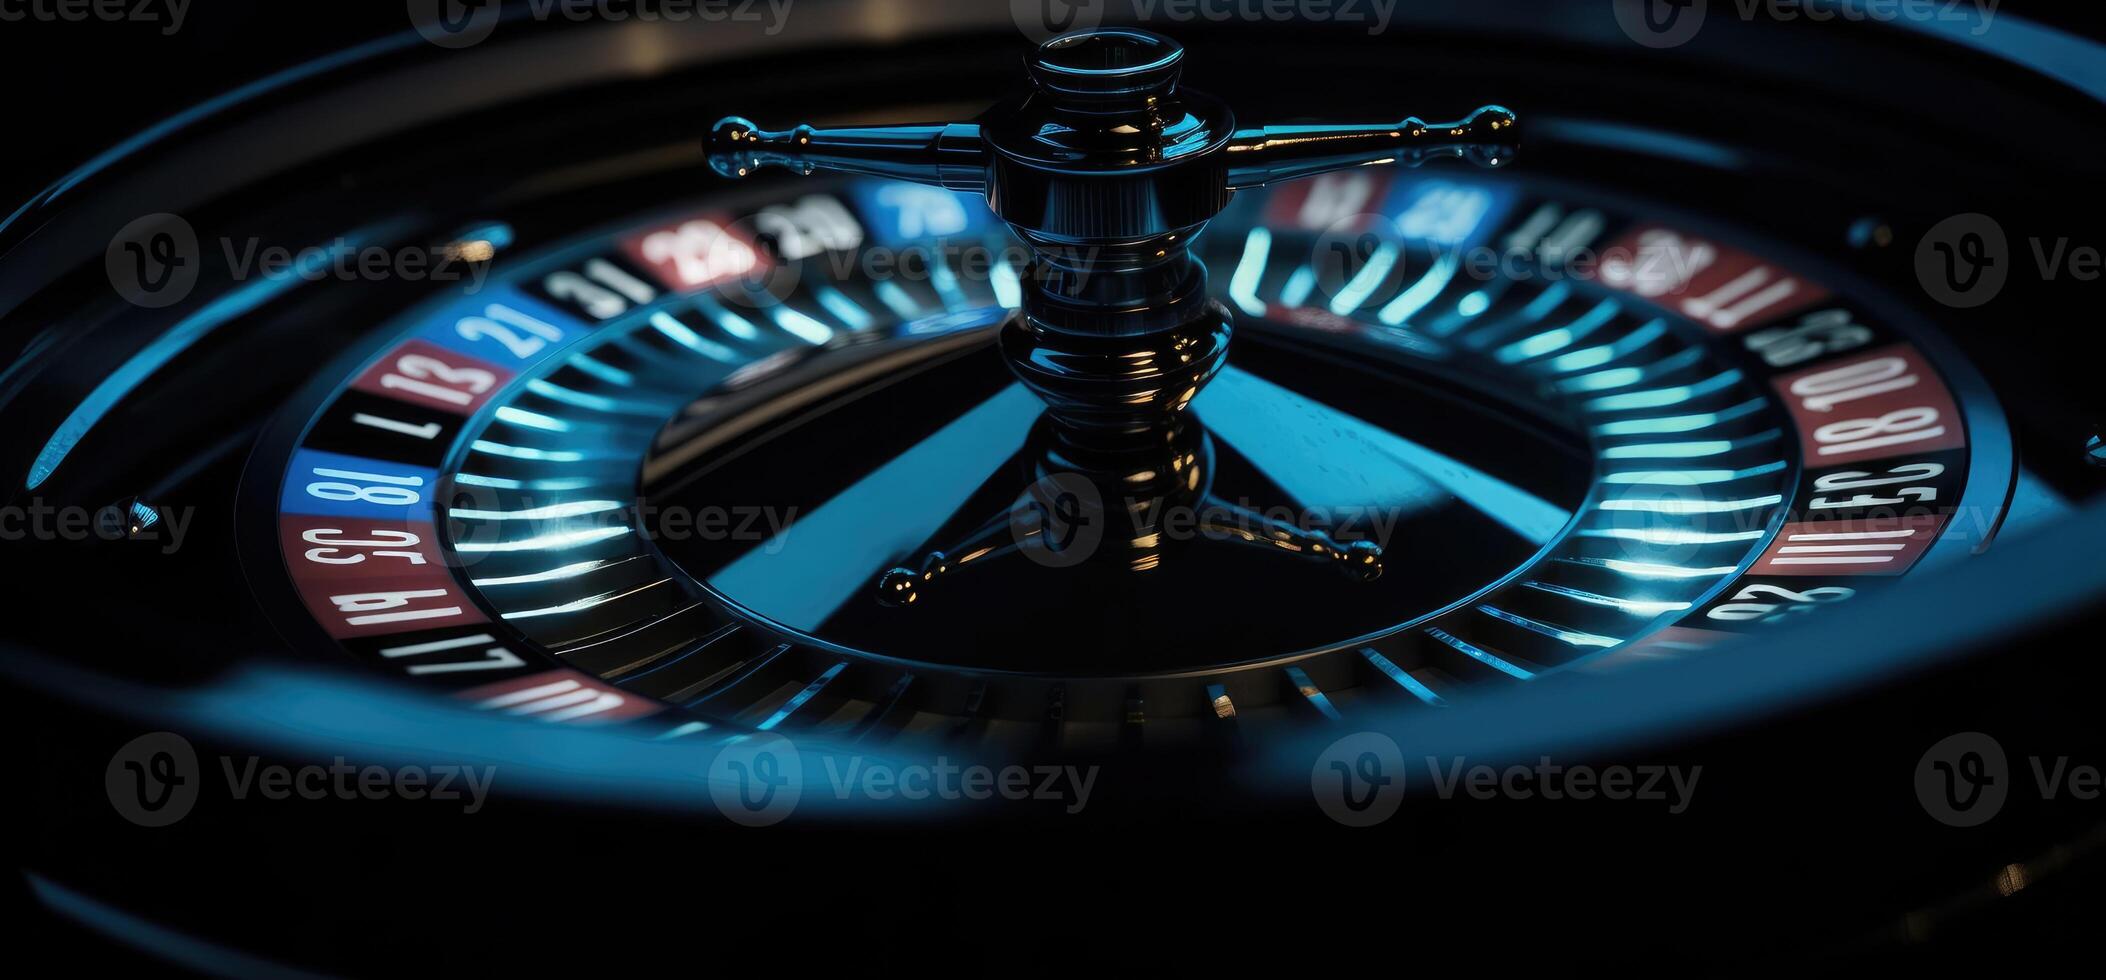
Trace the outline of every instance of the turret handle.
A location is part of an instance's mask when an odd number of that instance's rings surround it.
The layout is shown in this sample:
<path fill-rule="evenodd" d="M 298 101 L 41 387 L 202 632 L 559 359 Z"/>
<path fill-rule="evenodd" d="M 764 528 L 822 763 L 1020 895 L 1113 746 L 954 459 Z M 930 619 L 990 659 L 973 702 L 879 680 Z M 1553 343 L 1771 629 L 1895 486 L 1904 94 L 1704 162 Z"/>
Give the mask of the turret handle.
<path fill-rule="evenodd" d="M 985 192 L 987 154 L 978 124 L 962 123 L 817 129 L 806 124 L 782 131 L 764 131 L 745 118 L 733 116 L 720 121 L 713 127 L 706 146 L 710 167 L 723 177 L 740 178 L 767 167 L 783 167 L 807 176 L 821 170 L 898 179 L 960 191 Z"/>
<path fill-rule="evenodd" d="M 1391 163 L 1416 166 L 1434 158 L 1462 158 L 1482 166 L 1499 166 L 1511 157 L 1518 142 L 1518 119 L 1512 111 L 1496 105 L 1482 107 L 1461 121 L 1430 124 L 1412 116 L 1393 124 L 1317 124 L 1270 126 L 1237 130 L 1226 148 L 1230 188 L 1241 189 L 1368 165 Z"/>

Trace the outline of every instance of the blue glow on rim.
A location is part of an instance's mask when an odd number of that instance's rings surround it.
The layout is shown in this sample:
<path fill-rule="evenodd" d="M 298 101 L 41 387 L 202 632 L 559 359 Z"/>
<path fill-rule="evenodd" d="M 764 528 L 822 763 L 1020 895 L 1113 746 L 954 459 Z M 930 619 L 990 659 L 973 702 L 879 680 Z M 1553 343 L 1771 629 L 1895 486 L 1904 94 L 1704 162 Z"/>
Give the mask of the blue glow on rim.
<path fill-rule="evenodd" d="M 308 279 L 329 261 L 329 250 L 314 248 L 299 252 L 293 266 L 247 284 L 221 296 L 181 320 L 120 365 L 91 390 L 58 427 L 35 458 L 25 481 L 25 489 L 34 490 L 43 484 L 96 425 L 132 391 L 189 348 L 225 324 L 261 306 Z M 344 236 L 344 241 L 354 250 L 376 237 L 377 229 L 362 229 Z"/>

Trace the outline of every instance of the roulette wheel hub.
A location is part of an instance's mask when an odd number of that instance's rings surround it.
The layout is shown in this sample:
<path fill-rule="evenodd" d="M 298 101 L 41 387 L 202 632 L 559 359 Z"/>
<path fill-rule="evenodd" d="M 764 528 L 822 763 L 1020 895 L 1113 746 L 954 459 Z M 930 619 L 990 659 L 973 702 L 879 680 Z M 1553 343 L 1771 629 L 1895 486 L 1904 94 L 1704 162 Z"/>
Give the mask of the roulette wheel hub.
<path fill-rule="evenodd" d="M 1383 537 L 1426 504 L 1371 485 L 1351 461 L 1377 455 L 1360 427 L 1411 429 L 1429 424 L 1339 382 L 1338 358 L 1358 358 L 1350 341 L 1323 351 L 1252 350 L 1277 368 L 1292 363 L 1311 390 L 1244 380 L 1192 410 L 1228 362 L 1237 317 L 1207 290 L 1207 271 L 1191 244 L 1239 190 L 1375 164 L 1458 158 L 1496 167 L 1513 155 L 1516 115 L 1490 105 L 1459 121 L 1238 127 L 1226 105 L 1180 85 L 1184 48 L 1153 32 L 1125 28 L 1072 32 L 1043 43 L 1026 61 L 1033 90 L 969 123 L 768 131 L 736 115 L 717 122 L 708 140 L 712 169 L 734 179 L 771 167 L 877 175 L 979 195 L 1030 249 L 1019 305 L 980 348 L 914 344 L 914 327 L 780 366 L 744 374 L 701 398 L 661 435 L 645 493 L 672 506 L 724 499 L 786 507 L 793 490 L 770 485 L 787 459 L 877 473 L 826 504 L 861 511 L 857 520 L 783 535 L 758 548 L 712 541 L 674 550 L 673 558 L 732 605 L 775 628 L 858 652 L 971 669 L 1112 675 L 1200 669 L 1335 646 L 1389 630 L 1462 599 L 1530 555 L 1533 546 L 1474 546 L 1451 530 L 1425 544 L 1475 554 L 1385 578 Z M 962 479 L 977 485 L 932 534 L 901 533 L 899 494 Z M 800 566 L 855 567 L 883 554 L 853 595 L 817 601 L 754 584 L 801 581 Z M 1364 368 L 1370 392 L 1410 387 L 1404 367 Z M 1226 444 L 1207 427 L 1210 414 L 1233 418 L 1237 432 Z M 1252 454 L 1303 470 L 1290 479 L 1251 464 Z M 960 454 L 1002 461 L 985 474 L 961 470 Z M 934 429 L 946 452 L 894 435 Z M 1343 484 L 1318 507 L 1302 486 Z M 836 392 L 827 405 L 808 406 L 813 389 Z M 893 419 L 878 431 L 844 418 Z"/>

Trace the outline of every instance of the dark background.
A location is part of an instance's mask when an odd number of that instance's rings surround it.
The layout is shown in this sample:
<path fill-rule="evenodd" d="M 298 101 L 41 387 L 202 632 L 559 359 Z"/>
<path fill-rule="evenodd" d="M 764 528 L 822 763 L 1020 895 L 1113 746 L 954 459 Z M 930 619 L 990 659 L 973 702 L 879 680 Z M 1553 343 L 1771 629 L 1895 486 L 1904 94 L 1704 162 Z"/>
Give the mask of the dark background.
<path fill-rule="evenodd" d="M 7 93 L 6 136 L 0 139 L 0 213 L 6 213 L 67 172 L 130 135 L 174 113 L 250 81 L 359 42 L 411 29 L 403 0 L 284 2 L 280 0 L 190 0 L 180 31 L 163 36 L 164 23 L 0 21 L 0 92 Z"/>
<path fill-rule="evenodd" d="M 161 23 L 0 21 L 0 92 L 7 92 L 6 137 L 0 139 L 0 215 L 5 213 L 79 164 L 159 119 L 244 83 L 354 44 L 411 29 L 407 0 L 190 0 L 180 31 L 165 37 Z M 2105 15 L 2096 4 L 2051 0 L 2002 0 L 1996 10 L 2095 35 Z M 38 0 L 0 0 L 13 10 Z M 1404 6 L 1450 0 L 1398 0 Z M 1716 6 L 1747 0 L 1707 0 Z M 1576 4 L 1609 0 L 1569 0 Z"/>
<path fill-rule="evenodd" d="M 1147 841 L 1077 838 L 1047 844 L 1035 857 L 1021 857 L 1015 844 L 971 857 L 982 842 L 937 834 L 871 838 L 867 851 L 920 866 L 914 856 L 952 852 L 958 863 L 942 862 L 920 892 L 862 897 L 857 942 L 963 934 L 991 944 L 1008 937 L 1011 957 L 1030 958 L 1027 924 L 1058 908 L 1102 916 L 1108 933 L 1133 934 L 1158 929 L 1192 937 L 1184 969 L 1259 965 L 1243 954 L 1253 941 L 1281 955 L 1308 954 L 1297 971 L 1338 966 L 1337 956 L 1368 956 L 1384 943 L 1399 944 L 1392 967 L 1445 959 L 1413 955 L 1444 946 L 1440 936 L 1416 935 L 1402 922 L 1396 935 L 1343 936 L 1300 930 L 1261 921 L 1286 909 L 1308 915 L 1339 899 L 1334 874 L 1353 875 L 1355 845 L 1333 837 L 1295 838 L 1201 826 L 1159 843 L 1163 850 L 1187 854 L 1205 867 L 1135 860 L 1131 880 L 1113 878 L 1087 889 L 1059 871 L 1083 853 L 1149 848 Z M 163 37 L 161 24 L 0 22 L 0 89 L 8 95 L 5 136 L 0 138 L 0 216 L 82 162 L 160 119 L 229 89 L 341 48 L 410 29 L 403 0 L 191 0 L 181 32 Z M 1193 906 L 1154 905 L 1125 891 L 1165 879 L 1191 885 L 1219 873 L 1222 892 L 1247 892 L 1253 922 L 1185 922 Z M 2098 908 L 2102 885 L 2094 878 L 2074 900 L 2064 892 L 2052 914 L 2018 927 L 1989 930 L 1997 944 L 2027 945 L 2054 934 L 2079 935 L 2085 908 Z M 80 963 L 87 937 L 32 908 L 17 876 L 0 904 L 10 919 Z M 1493 916 L 1539 911 L 1542 899 L 1518 898 L 1501 908 L 1497 870 L 1466 891 L 1457 882 L 1416 880 L 1394 868 L 1398 890 L 1456 893 L 1458 904 L 1480 900 Z M 2093 3 L 2005 1 L 1998 10 L 2095 33 Z M 988 878 L 1005 875 L 1046 882 L 1039 902 L 1022 906 L 975 907 Z M 129 955 L 102 947 L 86 961 L 107 966 L 132 965 Z M 1747 846 L 1745 841 L 1690 841 L 1690 854 Z M 1475 946 L 1447 952 L 1476 955 L 1480 967 L 1497 961 L 1499 950 Z M 981 951 L 962 941 L 952 968 L 970 964 Z M 916 917 L 934 907 L 950 920 L 933 923 Z M 1814 755 L 1803 747 L 1786 747 L 1780 755 Z M 798 957 L 774 946 L 785 966 Z M 1992 120 L 1964 120 L 1991 132 Z M 809 899 L 829 891 L 815 880 Z M 1557 896 L 1578 902 L 1577 887 Z"/>

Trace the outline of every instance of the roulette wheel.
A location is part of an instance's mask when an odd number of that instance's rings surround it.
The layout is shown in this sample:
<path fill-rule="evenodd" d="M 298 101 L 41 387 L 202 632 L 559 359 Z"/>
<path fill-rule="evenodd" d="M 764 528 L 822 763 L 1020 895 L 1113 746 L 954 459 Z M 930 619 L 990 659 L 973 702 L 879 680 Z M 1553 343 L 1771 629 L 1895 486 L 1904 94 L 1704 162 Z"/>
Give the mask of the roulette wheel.
<path fill-rule="evenodd" d="M 1488 961 L 1561 958 L 1750 968 L 1807 954 L 1953 956 L 2054 942 L 2097 897 L 2100 738 L 2087 682 L 2106 570 L 2106 452 L 2089 327 L 2106 59 L 2083 31 L 1988 7 L 1721 9 L 1658 3 L 1266 6 L 805 2 L 635 10 L 410 4 L 413 27 L 265 78 L 131 138 L 25 202 L 0 228 L 0 459 L 17 605 L 3 635 L 24 767 L 19 902 L 61 945 L 217 973 L 407 969 L 580 960 L 845 959 L 949 972 L 994 956 L 1096 963 L 1097 940 L 1161 939 L 1212 965 L 1246 945 L 1336 944 L 1389 963 L 1448 942 Z"/>

